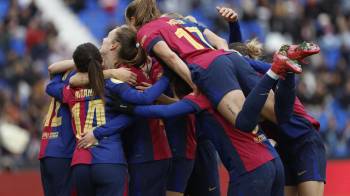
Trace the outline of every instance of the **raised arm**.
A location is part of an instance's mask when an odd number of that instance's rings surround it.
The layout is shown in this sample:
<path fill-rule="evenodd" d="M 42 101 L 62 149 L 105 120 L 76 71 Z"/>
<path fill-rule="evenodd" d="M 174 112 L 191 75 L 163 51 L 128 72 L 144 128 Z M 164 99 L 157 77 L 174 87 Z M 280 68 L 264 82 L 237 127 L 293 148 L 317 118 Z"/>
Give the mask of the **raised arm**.
<path fill-rule="evenodd" d="M 242 42 L 242 35 L 240 30 L 240 26 L 238 20 L 238 16 L 236 12 L 233 9 L 225 7 L 219 7 L 219 6 L 216 8 L 220 16 L 228 22 L 229 26 L 229 43 L 240 42 Z"/>
<path fill-rule="evenodd" d="M 239 23 L 238 20 L 234 22 L 229 22 L 229 43 L 239 42 L 243 42 L 242 36 Z"/>

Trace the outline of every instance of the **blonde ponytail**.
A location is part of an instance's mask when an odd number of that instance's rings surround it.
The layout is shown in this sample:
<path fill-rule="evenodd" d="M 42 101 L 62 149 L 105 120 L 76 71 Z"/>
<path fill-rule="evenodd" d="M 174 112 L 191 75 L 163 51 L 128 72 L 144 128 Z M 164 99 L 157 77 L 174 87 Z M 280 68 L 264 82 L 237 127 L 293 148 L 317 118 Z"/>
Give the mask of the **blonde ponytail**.
<path fill-rule="evenodd" d="M 250 57 L 253 59 L 259 59 L 262 55 L 263 47 L 261 43 L 259 42 L 257 38 L 255 38 L 251 40 L 247 42 L 246 41 L 246 46 Z"/>
<path fill-rule="evenodd" d="M 246 42 L 246 43 L 237 42 L 229 44 L 229 48 L 237 51 L 243 55 L 251 58 L 256 60 L 260 58 L 261 57 L 263 52 L 263 48 L 262 44 L 258 41 L 259 40 L 255 38 L 251 40 Z"/>

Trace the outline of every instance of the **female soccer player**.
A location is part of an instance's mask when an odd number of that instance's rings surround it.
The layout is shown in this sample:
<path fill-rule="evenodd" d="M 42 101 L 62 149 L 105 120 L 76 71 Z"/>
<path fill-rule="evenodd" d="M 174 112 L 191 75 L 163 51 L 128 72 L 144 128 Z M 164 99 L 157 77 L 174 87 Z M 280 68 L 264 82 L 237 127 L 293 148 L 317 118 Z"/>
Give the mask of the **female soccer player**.
<path fill-rule="evenodd" d="M 287 58 L 276 54 L 274 59 L 273 68 L 265 75 L 261 81 L 251 92 L 247 98 L 242 110 L 239 114 L 238 120 L 235 129 L 227 121 L 213 109 L 207 99 L 202 95 L 197 96 L 191 95 L 185 96 L 185 98 L 178 102 L 170 105 L 162 106 L 137 106 L 134 111 L 136 114 L 148 117 L 164 117 L 164 118 L 196 112 L 196 116 L 197 124 L 202 132 L 213 141 L 225 166 L 229 170 L 231 182 L 228 195 L 283 195 L 283 189 L 284 181 L 283 168 L 277 154 L 269 142 L 256 126 L 258 122 L 260 112 L 267 98 L 268 93 L 276 81 L 271 74 L 276 72 L 272 70 L 284 70 L 279 73 L 283 75 L 288 69 L 285 69 Z M 183 84 L 180 86 L 175 86 L 175 90 L 182 88 L 182 91 L 187 88 Z M 261 97 L 261 99 L 254 99 L 257 97 Z"/>
<path fill-rule="evenodd" d="M 102 59 L 97 48 L 89 43 L 78 46 L 73 55 L 74 62 L 78 72 L 88 73 L 91 81 L 87 86 L 75 88 L 71 88 L 69 85 L 65 85 L 60 82 L 60 77 L 55 77 L 47 87 L 47 93 L 65 103 L 67 103 L 71 111 L 73 122 L 73 130 L 78 140 L 95 126 L 101 125 L 106 123 L 106 117 L 104 105 L 104 81 L 101 63 Z M 83 149 L 76 147 L 74 153 L 72 162 L 74 183 L 77 189 L 78 195 L 122 195 L 127 172 L 120 136 L 116 134 L 107 138 L 103 138 L 99 143 L 95 143 L 96 147 L 89 149 Z M 115 176 L 119 176 L 117 179 Z"/>
<path fill-rule="evenodd" d="M 71 124 L 71 118 L 69 108 L 64 104 L 58 100 L 52 97 L 47 114 L 45 119 L 44 124 L 39 155 L 41 175 L 42 184 L 45 196 L 56 196 L 60 195 L 65 196 L 70 196 L 72 188 L 71 183 L 71 173 L 70 164 L 75 146 L 75 142 Z M 61 74 L 62 82 L 67 84 L 72 73 L 68 71 L 65 73 Z"/>
<path fill-rule="evenodd" d="M 166 190 L 166 185 L 170 164 L 171 153 L 164 129 L 164 125 L 160 119 L 136 119 L 134 123 L 129 127 L 123 138 L 128 163 L 129 175 L 130 179 L 129 186 L 129 195 L 164 195 Z M 142 53 L 142 49 L 135 47 L 136 43 L 135 39 L 136 33 L 123 26 L 112 30 L 104 40 L 101 49 L 101 53 L 104 58 L 104 64 L 109 67 L 122 64 L 126 65 L 137 75 L 137 83 L 147 82 L 151 82 L 138 67 L 144 64 L 146 60 L 146 55 Z M 114 88 L 119 90 L 113 94 L 118 95 L 123 101 L 139 104 L 151 104 L 155 100 L 148 96 L 144 96 L 129 94 L 127 90 L 131 88 L 125 83 L 120 83 Z M 93 135 L 85 139 L 91 141 Z M 159 82 L 164 82 L 165 78 L 161 78 Z M 82 81 L 79 79 L 75 78 L 74 81 Z M 163 86 L 162 93 L 167 85 Z M 105 132 L 104 136 L 111 133 Z M 131 47 L 131 51 L 126 49 Z"/>
<path fill-rule="evenodd" d="M 200 131 L 196 131 L 197 148 L 196 149 L 195 161 L 191 175 L 188 180 L 183 180 L 176 178 L 181 182 L 187 182 L 187 186 L 186 188 L 185 195 L 196 195 L 217 196 L 221 195 L 219 175 L 217 154 L 214 146 L 210 140 L 202 133 Z M 204 42 L 207 46 L 211 48 L 215 47 L 216 48 L 224 47 L 227 45 L 226 41 L 212 33 L 212 32 L 197 24 L 197 21 L 192 17 L 183 17 L 182 15 L 175 13 L 168 13 L 163 15 L 175 19 L 185 19 L 187 22 L 183 24 L 184 27 L 190 29 L 199 29 L 202 33 L 196 33 L 195 35 Z M 172 169 L 173 173 L 184 173 L 175 170 L 180 170 L 184 171 L 185 168 L 176 167 L 175 169 Z M 177 129 L 176 133 L 181 134 Z M 205 38 L 210 38 L 210 41 Z M 169 140 L 172 139 L 168 136 Z M 175 127 L 174 130 L 175 133 Z"/>
<path fill-rule="evenodd" d="M 172 154 L 171 165 L 167 181 L 167 196 L 179 196 L 184 194 L 188 181 L 193 169 L 194 161 L 196 152 L 197 142 L 195 126 L 195 116 L 192 114 L 188 115 L 185 115 L 172 118 L 163 119 L 165 127 L 166 134 Z M 157 79 L 162 72 L 162 68 L 160 64 L 156 61 L 152 59 L 154 63 L 148 68 L 149 72 L 148 74 L 152 82 L 157 81 Z M 161 104 L 166 104 L 173 103 L 179 99 L 168 89 L 165 93 L 166 96 L 162 96 L 162 97 L 158 102 Z"/>
<path fill-rule="evenodd" d="M 256 74 L 252 68 L 238 55 L 234 53 L 228 53 L 221 50 L 215 50 L 210 48 L 198 39 L 187 29 L 182 26 L 183 21 L 171 19 L 167 17 L 160 17 L 160 13 L 154 0 L 136 0 L 130 3 L 126 11 L 126 18 L 127 22 L 135 26 L 138 31 L 137 40 L 148 53 L 155 56 L 164 62 L 189 84 L 194 88 L 191 78 L 191 74 L 194 81 L 222 115 L 234 126 L 238 114 L 242 107 L 245 99 L 244 94 L 248 94 L 258 81 Z M 267 107 L 263 109 L 262 114 L 267 118 L 271 120 L 276 121 L 273 109 L 273 97 L 269 97 Z M 300 67 L 290 67 L 296 72 L 301 72 Z M 187 64 L 187 65 L 178 57 L 180 56 Z M 199 29 L 191 29 L 196 32 Z"/>
<path fill-rule="evenodd" d="M 301 102 L 296 98 L 294 105 L 294 111 L 289 121 L 278 125 L 274 125 L 270 122 L 266 122 L 262 123 L 262 127 L 278 144 L 277 149 L 280 154 L 285 168 L 286 180 L 285 195 L 290 196 L 302 195 L 309 196 L 319 196 L 323 195 L 326 169 L 326 160 L 325 149 L 322 140 L 317 131 L 319 128 L 319 123 L 307 113 Z M 230 48 L 236 50 L 246 57 L 246 59 L 257 72 L 264 74 L 270 69 L 271 64 L 260 61 L 253 61 L 252 58 L 258 58 L 261 54 L 259 44 L 255 42 L 249 42 L 249 45 L 241 43 L 242 41 L 241 36 L 236 36 L 241 34 L 237 17 L 230 17 L 236 14 L 231 8 L 218 8 L 219 13 L 230 23 Z M 300 53 L 290 57 L 301 61 L 305 57 L 312 54 L 318 53 L 319 49 L 317 45 L 304 43 L 299 46 L 284 46 L 287 51 L 294 48 L 299 49 Z"/>
<path fill-rule="evenodd" d="M 72 163 L 74 180 L 77 187 L 78 195 L 123 195 L 126 177 L 126 163 L 121 141 L 121 133 L 108 134 L 108 132 L 112 132 L 117 129 L 121 130 L 131 122 L 130 117 L 111 112 L 108 107 L 105 113 L 104 100 L 108 102 L 113 101 L 112 95 L 118 93 L 124 86 L 125 93 L 137 98 L 144 97 L 140 94 L 150 95 L 145 97 L 151 98 L 153 94 L 154 99 L 160 95 L 167 85 L 167 79 L 162 79 L 163 83 L 156 84 L 148 91 L 144 93 L 140 93 L 135 90 L 131 92 L 125 85 L 120 85 L 120 81 L 113 79 L 106 81 L 106 85 L 104 88 L 104 82 L 102 71 L 102 59 L 96 47 L 88 43 L 79 46 L 73 54 L 73 58 L 78 72 L 88 73 L 89 77 L 89 84 L 82 87 L 75 88 L 62 84 L 59 77 L 55 78 L 47 87 L 47 92 L 51 95 L 61 100 L 69 105 L 73 118 L 74 128 L 77 140 L 91 132 L 96 139 L 93 148 L 83 149 L 82 147 L 90 147 L 92 143 L 80 143 L 75 150 Z M 114 123 L 97 128 L 92 131 L 93 127 L 104 125 L 108 119 Z M 104 99 L 104 90 L 106 87 L 106 96 Z M 161 90 L 157 90 L 158 86 Z"/>

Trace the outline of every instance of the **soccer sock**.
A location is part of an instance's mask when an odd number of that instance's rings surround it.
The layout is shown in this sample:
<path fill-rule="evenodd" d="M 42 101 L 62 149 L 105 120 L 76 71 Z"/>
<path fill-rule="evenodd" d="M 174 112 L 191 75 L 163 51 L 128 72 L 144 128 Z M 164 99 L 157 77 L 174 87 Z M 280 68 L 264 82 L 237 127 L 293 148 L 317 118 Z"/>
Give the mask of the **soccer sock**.
<path fill-rule="evenodd" d="M 262 78 L 259 83 L 255 86 L 246 98 L 246 99 L 243 106 L 236 119 L 235 124 L 235 128 L 245 132 L 249 132 L 253 131 L 257 124 L 260 116 L 261 111 L 263 107 L 264 106 L 270 91 L 276 82 L 278 78 L 278 76 L 274 74 L 270 69 Z"/>
<path fill-rule="evenodd" d="M 275 111 L 277 120 L 279 124 L 283 123 L 289 120 L 293 112 L 296 93 L 295 84 L 295 74 L 291 73 L 287 73 L 285 80 L 279 80 L 275 93 Z"/>

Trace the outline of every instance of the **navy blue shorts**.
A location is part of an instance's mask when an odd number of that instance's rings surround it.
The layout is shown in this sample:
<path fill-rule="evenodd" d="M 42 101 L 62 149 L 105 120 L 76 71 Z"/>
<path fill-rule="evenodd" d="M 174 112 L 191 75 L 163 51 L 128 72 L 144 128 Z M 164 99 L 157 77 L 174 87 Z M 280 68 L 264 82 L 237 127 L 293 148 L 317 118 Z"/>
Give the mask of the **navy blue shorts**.
<path fill-rule="evenodd" d="M 128 165 L 129 171 L 129 176 L 130 178 L 128 190 L 129 190 L 129 196 L 149 196 L 154 195 L 161 196 L 165 196 L 166 192 L 167 180 L 169 175 L 171 163 L 171 159 L 153 161 L 142 163 L 133 163 Z"/>
<path fill-rule="evenodd" d="M 236 89 L 240 89 L 240 87 L 236 75 L 235 69 L 232 63 L 229 58 L 225 55 L 221 55 L 212 62 L 206 70 L 198 66 L 194 65 L 189 65 L 191 72 L 193 81 L 199 88 L 204 94 L 206 94 L 215 107 L 219 104 L 222 98 L 229 92 Z"/>
<path fill-rule="evenodd" d="M 239 84 L 241 89 L 246 97 L 247 96 L 248 96 L 251 90 L 260 82 L 261 78 L 258 73 L 254 70 L 246 60 L 238 54 L 236 53 L 231 53 L 227 55 L 226 55 L 230 60 L 233 65 L 234 65 L 235 69 L 236 78 Z"/>
<path fill-rule="evenodd" d="M 228 190 L 228 196 L 255 196 L 259 195 L 270 196 L 284 196 L 284 172 L 283 165 L 279 157 L 275 159 L 270 161 L 250 172 L 244 174 L 240 176 L 235 179 L 230 179 L 230 182 Z"/>
<path fill-rule="evenodd" d="M 249 64 L 246 60 L 239 55 L 235 53 L 231 53 L 226 55 L 222 55 L 218 57 L 211 63 L 207 69 L 204 69 L 198 66 L 194 65 L 189 65 L 191 71 L 193 82 L 198 86 L 200 90 L 206 94 L 215 107 L 219 104 L 222 98 L 230 91 L 238 89 L 242 89 L 245 95 L 248 95 L 251 89 L 255 88 L 254 87 L 260 79 L 256 72 Z"/>
<path fill-rule="evenodd" d="M 322 141 L 322 139 L 318 132 L 315 130 L 309 133 L 301 138 L 293 141 L 284 145 L 282 144 L 276 147 L 281 156 L 283 162 L 285 170 L 286 182 L 286 186 L 295 186 L 303 182 L 310 181 L 314 181 L 325 182 L 326 176 L 326 156 L 325 147 Z"/>
<path fill-rule="evenodd" d="M 196 157 L 194 167 L 186 189 L 186 195 L 190 195 L 213 196 L 220 196 L 220 184 L 219 179 L 218 162 L 217 157 L 216 150 L 213 144 L 208 140 L 198 140 L 197 146 Z"/>
<path fill-rule="evenodd" d="M 77 195 L 80 196 L 93 196 L 96 194 L 91 174 L 91 169 L 90 165 L 81 164 L 73 166 L 72 171 L 73 184 L 76 189 Z"/>
<path fill-rule="evenodd" d="M 73 180 L 76 187 L 78 196 L 88 196 L 92 195 L 99 196 L 122 196 L 124 195 L 126 179 L 127 179 L 127 166 L 123 164 L 94 164 L 92 165 L 77 165 L 73 167 Z"/>
<path fill-rule="evenodd" d="M 91 166 L 91 172 L 94 185 L 96 192 L 96 196 L 123 196 L 125 191 L 125 186 L 127 178 L 127 166 L 123 164 L 95 164 Z"/>
<path fill-rule="evenodd" d="M 194 160 L 192 160 L 184 158 L 173 158 L 171 161 L 171 168 L 167 183 L 167 190 L 175 192 L 184 193 L 189 179 L 191 175 L 193 168 L 194 164 Z"/>
<path fill-rule="evenodd" d="M 44 190 L 44 194 L 47 196 L 70 196 L 72 190 L 71 169 L 70 165 L 71 163 L 71 159 L 63 158 L 56 158 L 48 157 L 40 160 L 40 165 L 42 185 Z"/>

